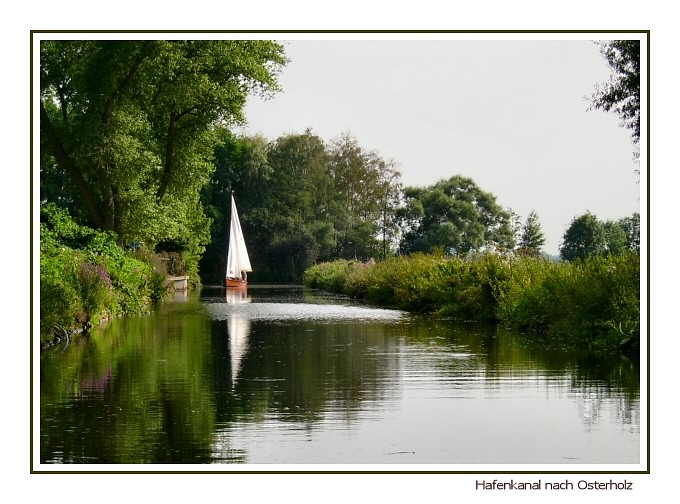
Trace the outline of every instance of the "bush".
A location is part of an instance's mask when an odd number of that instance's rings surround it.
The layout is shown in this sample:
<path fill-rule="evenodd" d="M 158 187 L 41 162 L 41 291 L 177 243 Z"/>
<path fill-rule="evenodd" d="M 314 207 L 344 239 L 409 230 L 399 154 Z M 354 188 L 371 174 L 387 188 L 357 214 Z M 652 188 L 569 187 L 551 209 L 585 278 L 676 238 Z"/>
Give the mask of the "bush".
<path fill-rule="evenodd" d="M 53 204 L 41 206 L 40 301 L 40 335 L 43 342 L 51 340 L 55 334 L 66 333 L 95 324 L 116 315 L 132 315 L 141 313 L 148 308 L 149 304 L 161 298 L 165 292 L 164 276 L 154 270 L 152 266 L 129 255 L 117 245 L 113 234 L 100 232 L 77 224 L 72 220 L 66 211 Z"/>
<path fill-rule="evenodd" d="M 305 271 L 305 286 L 341 293 L 382 305 L 417 312 L 435 313 L 464 321 L 494 322 L 522 332 L 592 349 L 617 349 L 622 340 L 633 341 L 632 348 L 639 347 L 640 327 L 640 294 L 639 255 L 634 253 L 613 257 L 591 257 L 584 260 L 556 263 L 543 258 L 524 255 L 511 257 L 488 253 L 463 257 L 446 258 L 439 254 L 430 255 L 420 254 L 390 259 L 376 264 L 353 264 L 346 261 L 319 264 Z"/>
<path fill-rule="evenodd" d="M 346 260 L 342 259 L 334 262 L 325 262 L 314 265 L 306 270 L 303 277 L 304 284 L 308 287 L 316 289 L 327 290 L 325 291 L 340 293 L 345 291 L 345 285 L 347 277 L 352 268 L 353 264 Z"/>

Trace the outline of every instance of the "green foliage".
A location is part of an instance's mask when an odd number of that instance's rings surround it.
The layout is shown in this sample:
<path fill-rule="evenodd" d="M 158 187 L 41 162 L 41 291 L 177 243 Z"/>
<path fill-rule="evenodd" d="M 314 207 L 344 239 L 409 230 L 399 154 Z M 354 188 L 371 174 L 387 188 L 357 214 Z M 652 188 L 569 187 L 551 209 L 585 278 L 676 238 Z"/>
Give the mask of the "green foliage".
<path fill-rule="evenodd" d="M 401 185 L 399 181 L 400 175 L 394 162 L 385 160 L 375 151 L 368 151 L 360 146 L 358 140 L 347 132 L 331 142 L 328 148 L 329 152 L 328 170 L 335 191 L 332 220 L 337 234 L 334 256 L 349 259 L 367 260 L 373 257 L 383 257 L 396 239 L 397 233 L 396 209 L 398 204 Z"/>
<path fill-rule="evenodd" d="M 482 254 L 468 258 L 456 257 L 446 257 L 439 252 L 434 254 L 415 253 L 409 256 L 390 258 L 381 262 L 355 263 L 340 261 L 316 265 L 305 271 L 305 283 L 307 287 L 345 293 L 353 297 L 366 299 L 375 303 L 407 310 L 430 313 L 434 312 L 464 320 L 474 320 L 495 321 L 494 306 L 494 283 L 498 281 L 503 257 L 491 254 Z"/>
<path fill-rule="evenodd" d="M 503 250 L 510 250 L 515 246 L 510 213 L 502 209 L 492 194 L 481 190 L 472 179 L 458 175 L 426 188 L 405 188 L 405 205 L 400 211 L 403 233 L 400 248 L 403 253 L 410 253 L 419 251 L 428 253 L 440 247 L 448 254 L 463 254 L 488 248 Z"/>
<path fill-rule="evenodd" d="M 395 162 L 382 159 L 376 152 L 365 149 L 347 132 L 327 144 L 309 129 L 301 134 L 286 134 L 269 143 L 262 137 L 235 136 L 223 130 L 220 144 L 216 151 L 216 169 L 212 181 L 202 192 L 204 206 L 213 221 L 211 242 L 200 263 L 201 275 L 212 282 L 220 282 L 224 275 L 228 235 L 230 195 L 234 195 L 254 271 L 249 276 L 250 281 L 299 281 L 304 271 L 315 263 L 341 259 L 364 262 L 377 258 L 383 260 L 395 255 L 400 234 L 402 252 L 431 251 L 438 247 L 459 254 L 486 249 L 511 250 L 515 243 L 509 214 L 497 204 L 494 196 L 479 189 L 471 179 L 458 176 L 442 181 L 432 188 L 408 188 L 403 192 Z M 537 218 L 528 221 L 527 244 L 540 248 L 543 238 Z"/>
<path fill-rule="evenodd" d="M 305 272 L 305 283 L 307 287 L 342 293 L 382 305 L 418 312 L 435 313 L 463 321 L 481 321 L 495 323 L 551 340 L 554 344 L 579 346 L 597 350 L 616 350 L 623 339 L 630 339 L 639 347 L 640 327 L 640 290 L 639 255 L 635 253 L 591 257 L 574 263 L 549 261 L 539 257 L 519 255 L 513 257 L 487 253 L 461 257 L 445 257 L 441 254 L 427 255 L 418 253 L 375 263 L 351 263 L 340 261 L 315 265 Z"/>
<path fill-rule="evenodd" d="M 623 218 L 617 221 L 625 233 L 626 239 L 626 245 L 629 250 L 639 252 L 640 248 L 640 214 L 636 212 L 632 216 Z"/>
<path fill-rule="evenodd" d="M 443 261 L 443 257 L 439 255 L 426 255 L 419 252 L 408 257 L 400 258 L 391 258 L 375 264 L 368 264 L 355 268 L 347 279 L 346 293 L 354 297 L 365 298 L 373 302 L 412 311 L 429 312 L 434 310 L 439 296 L 440 279 L 441 275 L 436 266 Z"/>
<path fill-rule="evenodd" d="M 639 344 L 640 296 L 639 256 L 635 253 L 617 256 L 595 256 L 573 263 L 561 263 L 525 261 L 516 265 L 499 294 L 499 317 L 505 325 L 524 331 L 565 339 L 590 348 L 616 348 L 623 338 L 634 338 Z"/>
<path fill-rule="evenodd" d="M 591 99 L 593 108 L 608 111 L 615 111 L 622 121 L 621 125 L 632 130 L 631 134 L 633 142 L 637 145 L 640 135 L 640 40 L 614 40 L 601 43 L 600 48 L 601 54 L 606 60 L 613 73 L 608 82 L 604 83 L 602 87 L 596 86 L 596 90 Z"/>
<path fill-rule="evenodd" d="M 603 254 L 606 250 L 606 238 L 604 226 L 594 215 L 589 212 L 578 217 L 575 217 L 564 234 L 563 241 L 560 247 L 560 254 L 563 260 L 568 260 L 583 259 L 590 256 Z"/>
<path fill-rule="evenodd" d="M 220 126 L 243 122 L 243 107 L 250 92 L 268 95 L 279 90 L 276 76 L 286 61 L 281 44 L 259 40 L 192 40 L 93 41 L 51 40 L 42 42 L 40 48 L 41 78 L 41 198 L 69 209 L 76 220 L 96 229 L 115 232 L 118 243 L 142 242 L 152 249 L 161 241 L 173 240 L 184 244 L 183 255 L 188 274 L 197 282 L 198 260 L 210 236 L 210 219 L 206 218 L 199 192 L 209 181 L 214 170 L 213 155 L 221 133 Z"/>
<path fill-rule="evenodd" d="M 518 245 L 519 250 L 526 254 L 538 256 L 540 254 L 541 248 L 545 243 L 545 236 L 542 231 L 541 225 L 537 213 L 533 210 L 528 216 L 522 228 Z"/>
<path fill-rule="evenodd" d="M 603 222 L 605 236 L 606 248 L 606 252 L 611 255 L 620 255 L 624 253 L 628 250 L 626 231 L 621 226 L 618 222 L 610 221 Z"/>
<path fill-rule="evenodd" d="M 212 181 L 203 192 L 203 202 L 213 221 L 212 241 L 200 263 L 202 277 L 216 283 L 224 277 L 228 234 L 230 197 L 233 192 L 239 210 L 239 215 L 254 272 L 248 276 L 251 281 L 299 282 L 305 269 L 316 263 L 338 258 L 366 260 L 372 257 L 382 257 L 392 251 L 397 230 L 394 216 L 400 188 L 399 175 L 393 164 L 362 148 L 351 135 L 346 134 L 328 144 L 309 129 L 301 134 L 286 134 L 269 143 L 263 137 L 240 137 L 224 132 L 216 154 L 217 165 Z"/>
<path fill-rule="evenodd" d="M 560 254 L 563 259 L 571 261 L 599 255 L 621 255 L 631 251 L 639 251 L 640 242 L 639 229 L 639 214 L 635 212 L 633 216 L 614 221 L 610 220 L 603 222 L 588 211 L 587 213 L 574 218 L 565 233 L 560 248 Z"/>
<path fill-rule="evenodd" d="M 70 218 L 67 212 L 51 203 L 41 205 L 40 302 L 40 332 L 42 341 L 49 341 L 57 333 L 67 333 L 76 329 L 97 324 L 103 320 L 118 315 L 143 313 L 153 301 L 160 299 L 166 290 L 163 284 L 164 276 L 158 273 L 148 264 L 133 258 L 117 245 L 113 234 L 94 230 L 77 224 Z"/>
<path fill-rule="evenodd" d="M 447 283 L 446 301 L 441 311 L 446 314 L 462 320 L 474 320 L 494 323 L 498 322 L 497 305 L 497 294 L 508 273 L 509 259 L 502 255 L 486 253 L 466 258 L 459 258 L 455 261 L 447 262 L 445 272 Z"/>
<path fill-rule="evenodd" d="M 307 269 L 304 274 L 304 284 L 311 288 L 325 290 L 332 292 L 344 292 L 347 277 L 354 263 L 344 260 L 337 260 L 332 262 L 324 262 L 316 264 Z"/>

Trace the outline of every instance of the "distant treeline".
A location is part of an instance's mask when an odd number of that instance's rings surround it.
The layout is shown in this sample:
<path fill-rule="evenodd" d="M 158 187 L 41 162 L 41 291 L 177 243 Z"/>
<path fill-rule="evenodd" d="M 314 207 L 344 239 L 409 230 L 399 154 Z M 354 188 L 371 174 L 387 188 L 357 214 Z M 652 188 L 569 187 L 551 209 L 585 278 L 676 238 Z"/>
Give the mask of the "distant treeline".
<path fill-rule="evenodd" d="M 545 239 L 537 212 L 533 211 L 524 220 L 510 209 L 501 206 L 494 195 L 481 189 L 472 179 L 457 174 L 427 187 L 403 187 L 396 163 L 382 158 L 376 151 L 365 150 L 349 132 L 327 143 L 309 129 L 303 133 L 285 135 L 272 141 L 260 136 L 237 136 L 225 131 L 215 157 L 215 173 L 201 194 L 206 211 L 212 220 L 211 239 L 200 262 L 200 272 L 204 282 L 219 282 L 224 276 L 228 235 L 230 194 L 234 194 L 254 270 L 250 278 L 254 282 L 299 282 L 305 269 L 316 263 L 342 259 L 364 261 L 414 253 L 441 250 L 448 255 L 459 256 L 482 251 L 515 252 L 539 257 Z M 561 249 L 562 257 L 568 259 L 596 254 L 615 255 L 639 248 L 639 214 L 613 221 L 602 222 L 588 213 L 574 219 L 564 237 Z"/>
<path fill-rule="evenodd" d="M 207 215 L 212 219 L 211 240 L 200 263 L 201 276 L 204 282 L 216 282 L 224 277 L 229 228 L 229 210 L 230 194 L 234 195 L 254 271 L 249 278 L 253 281 L 300 282 L 305 269 L 316 262 L 340 258 L 383 257 L 392 253 L 398 231 L 396 215 L 401 193 L 400 176 L 393 163 L 361 147 L 356 139 L 346 134 L 328 144 L 309 130 L 301 134 L 289 134 L 272 141 L 259 136 L 252 137 L 224 134 L 222 143 L 216 150 L 214 175 L 202 193 Z"/>

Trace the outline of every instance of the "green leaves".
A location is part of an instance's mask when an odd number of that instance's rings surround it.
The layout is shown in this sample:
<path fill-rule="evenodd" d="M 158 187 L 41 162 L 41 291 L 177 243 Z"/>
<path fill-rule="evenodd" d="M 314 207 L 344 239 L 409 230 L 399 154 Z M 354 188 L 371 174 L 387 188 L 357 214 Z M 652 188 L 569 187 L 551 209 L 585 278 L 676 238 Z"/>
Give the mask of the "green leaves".
<path fill-rule="evenodd" d="M 251 277 L 255 281 L 299 281 L 304 270 L 315 262 L 338 258 L 367 260 L 371 257 L 383 257 L 392 253 L 398 229 L 394 216 L 400 193 L 399 173 L 392 162 L 384 160 L 375 152 L 365 150 L 349 132 L 327 144 L 309 129 L 303 133 L 284 135 L 270 142 L 260 137 L 238 137 L 224 133 L 220 146 L 216 150 L 216 170 L 212 182 L 203 192 L 203 200 L 216 221 L 212 229 L 212 241 L 201 264 L 205 277 L 213 281 L 223 278 L 228 225 L 230 194 L 234 192 L 251 260 L 255 270 Z"/>
<path fill-rule="evenodd" d="M 537 257 L 520 255 L 508 257 L 487 253 L 464 258 L 416 253 L 372 264 L 338 261 L 314 265 L 305 272 L 305 283 L 307 287 L 342 293 L 378 304 L 416 312 L 435 313 L 463 321 L 478 321 L 496 323 L 544 339 L 549 338 L 562 345 L 606 351 L 618 351 L 622 339 L 634 340 L 630 348 L 639 347 L 640 327 L 640 254 L 632 253 L 609 257 L 593 256 L 582 261 L 557 263 Z"/>
<path fill-rule="evenodd" d="M 83 215 L 87 223 L 98 229 L 116 232 L 119 243 L 142 241 L 151 246 L 164 239 L 192 240 L 189 234 L 198 232 L 201 241 L 206 239 L 207 224 L 198 194 L 209 181 L 214 168 L 212 160 L 217 139 L 215 125 L 241 122 L 246 98 L 250 92 L 274 92 L 279 89 L 276 75 L 286 61 L 280 44 L 267 41 L 68 41 L 46 41 L 41 44 L 41 124 L 43 196 L 52 201 L 67 203 L 77 216 Z"/>
<path fill-rule="evenodd" d="M 165 290 L 163 283 L 164 277 L 147 264 L 133 258 L 117 245 L 113 233 L 98 231 L 75 224 L 66 211 L 51 203 L 41 205 L 40 302 L 40 328 L 41 340 L 50 341 L 56 328 L 58 332 L 74 330 L 89 324 L 98 324 L 102 319 L 121 314 L 138 314 L 147 308 L 150 302 L 159 298 Z"/>
<path fill-rule="evenodd" d="M 404 193 L 406 200 L 405 208 L 400 212 L 404 232 L 400 246 L 402 251 L 408 253 L 418 251 L 429 252 L 440 246 L 447 254 L 464 254 L 471 251 L 477 251 L 487 247 L 496 247 L 502 250 L 510 250 L 514 245 L 514 238 L 510 223 L 510 214 L 496 202 L 495 196 L 480 189 L 471 179 L 457 175 L 447 180 L 443 180 L 428 188 L 407 188 Z"/>
<path fill-rule="evenodd" d="M 639 231 L 639 214 L 635 213 L 632 217 L 623 218 L 617 221 L 610 221 L 602 222 L 594 214 L 588 213 L 574 218 L 565 233 L 560 248 L 561 259 L 570 260 L 583 259 L 591 256 L 604 255 L 621 255 L 629 251 L 639 251 L 640 240 Z"/>
<path fill-rule="evenodd" d="M 597 88 L 591 98 L 592 108 L 613 111 L 621 118 L 621 125 L 631 130 L 631 138 L 636 145 L 639 141 L 640 133 L 640 40 L 615 40 L 606 42 L 600 44 L 600 50 L 602 55 L 606 60 L 613 73 L 609 81 Z"/>
<path fill-rule="evenodd" d="M 545 237 L 542 231 L 537 212 L 532 211 L 528 216 L 521 230 L 518 247 L 521 252 L 536 255 L 540 253 L 542 247 L 545 243 Z"/>

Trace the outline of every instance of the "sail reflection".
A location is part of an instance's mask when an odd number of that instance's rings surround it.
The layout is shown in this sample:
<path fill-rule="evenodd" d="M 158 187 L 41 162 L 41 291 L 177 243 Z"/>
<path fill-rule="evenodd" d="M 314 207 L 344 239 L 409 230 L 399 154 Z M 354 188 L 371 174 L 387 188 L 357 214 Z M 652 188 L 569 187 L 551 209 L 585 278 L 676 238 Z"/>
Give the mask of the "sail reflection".
<path fill-rule="evenodd" d="M 247 288 L 226 288 L 226 302 L 229 304 L 235 304 L 250 303 L 251 299 L 247 293 Z"/>
<path fill-rule="evenodd" d="M 227 326 L 231 366 L 231 377 L 232 389 L 236 385 L 242 362 L 243 359 L 248 349 L 248 342 L 251 326 L 251 322 L 247 314 L 243 312 L 235 310 L 230 310 L 227 319 Z M 237 305 L 250 303 L 251 299 L 247 295 L 246 289 L 227 289 L 226 299 L 229 304 Z"/>

